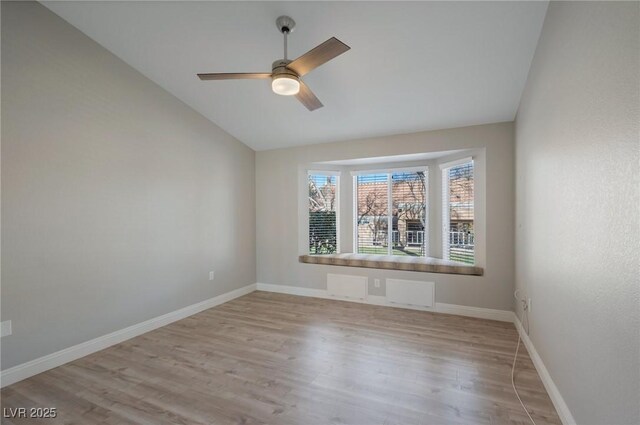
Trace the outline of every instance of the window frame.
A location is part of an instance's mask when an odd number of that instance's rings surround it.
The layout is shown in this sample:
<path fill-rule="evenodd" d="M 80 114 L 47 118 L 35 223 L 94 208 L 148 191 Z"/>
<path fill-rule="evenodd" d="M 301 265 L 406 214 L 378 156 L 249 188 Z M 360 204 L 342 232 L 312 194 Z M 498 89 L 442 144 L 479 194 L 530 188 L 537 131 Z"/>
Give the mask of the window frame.
<path fill-rule="evenodd" d="M 456 167 L 468 164 L 472 164 L 473 174 L 473 203 L 474 247 L 473 251 L 474 257 L 474 261 L 473 266 L 477 265 L 478 260 L 477 255 L 476 232 L 477 215 L 476 214 L 476 197 L 477 193 L 476 186 L 476 170 L 475 157 L 471 156 L 440 164 L 442 185 L 441 192 L 442 216 L 442 259 L 450 261 L 450 227 L 450 212 L 449 173 L 450 169 Z"/>
<path fill-rule="evenodd" d="M 429 208 L 429 165 L 422 166 L 397 167 L 378 169 L 364 169 L 355 171 L 351 171 L 352 181 L 352 197 L 353 207 L 352 211 L 353 241 L 353 249 L 354 253 L 358 253 L 358 176 L 377 174 L 387 174 L 387 254 L 368 254 L 372 255 L 401 257 L 403 256 L 393 254 L 393 198 L 392 194 L 393 188 L 393 174 L 400 173 L 423 172 L 425 181 L 424 204 L 424 230 L 422 246 L 424 254 L 421 258 L 428 258 L 430 255 L 430 247 L 429 243 L 430 233 Z"/>
<path fill-rule="evenodd" d="M 335 203 L 336 225 L 336 254 L 341 253 L 341 239 L 340 235 L 341 231 L 340 226 L 340 180 L 341 172 L 333 170 L 307 170 L 306 176 L 307 184 L 310 176 L 320 176 L 335 177 Z M 307 246 L 306 251 L 308 255 L 326 255 L 324 254 L 312 254 L 309 242 L 310 219 L 308 203 L 308 188 L 306 201 L 307 207 L 306 244 Z"/>

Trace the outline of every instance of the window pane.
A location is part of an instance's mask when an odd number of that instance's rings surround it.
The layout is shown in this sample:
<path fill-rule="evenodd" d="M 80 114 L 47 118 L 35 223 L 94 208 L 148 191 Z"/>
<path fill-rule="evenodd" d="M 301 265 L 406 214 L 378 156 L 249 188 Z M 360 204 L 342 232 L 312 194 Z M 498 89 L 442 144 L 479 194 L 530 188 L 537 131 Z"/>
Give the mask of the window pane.
<path fill-rule="evenodd" d="M 369 174 L 356 176 L 357 216 L 356 215 L 357 236 L 357 243 L 356 252 L 366 254 L 388 254 L 388 240 L 387 236 L 388 218 L 388 178 L 387 174 Z"/>
<path fill-rule="evenodd" d="M 449 218 L 448 229 L 448 250 L 448 259 L 465 263 L 474 264 L 474 187 L 473 162 L 453 167 L 448 170 L 448 184 L 449 190 L 448 199 L 449 203 L 448 214 Z"/>
<path fill-rule="evenodd" d="M 399 172 L 391 174 L 392 190 L 392 233 L 393 255 L 426 256 L 426 181 L 425 172 Z"/>
<path fill-rule="evenodd" d="M 337 252 L 336 211 L 336 206 L 337 178 L 334 176 L 316 175 L 308 175 L 309 199 L 309 254 L 331 254 Z"/>

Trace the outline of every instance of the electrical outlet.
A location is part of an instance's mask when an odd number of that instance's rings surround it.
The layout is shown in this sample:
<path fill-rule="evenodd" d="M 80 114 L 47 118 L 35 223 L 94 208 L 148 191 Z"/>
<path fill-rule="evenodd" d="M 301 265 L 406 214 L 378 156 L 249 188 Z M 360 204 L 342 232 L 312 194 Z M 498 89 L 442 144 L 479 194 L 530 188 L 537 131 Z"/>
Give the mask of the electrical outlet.
<path fill-rule="evenodd" d="M 374 287 L 376 288 L 380 288 L 380 279 L 374 279 Z"/>
<path fill-rule="evenodd" d="M 527 309 L 530 313 L 531 311 L 532 304 L 532 300 L 531 298 L 527 298 Z"/>
<path fill-rule="evenodd" d="M 0 323 L 0 337 L 3 337 L 8 336 L 12 334 L 12 325 L 11 320 L 9 320 Z"/>
<path fill-rule="evenodd" d="M 213 281 L 215 277 L 215 271 L 210 271 L 209 274 L 209 281 Z"/>

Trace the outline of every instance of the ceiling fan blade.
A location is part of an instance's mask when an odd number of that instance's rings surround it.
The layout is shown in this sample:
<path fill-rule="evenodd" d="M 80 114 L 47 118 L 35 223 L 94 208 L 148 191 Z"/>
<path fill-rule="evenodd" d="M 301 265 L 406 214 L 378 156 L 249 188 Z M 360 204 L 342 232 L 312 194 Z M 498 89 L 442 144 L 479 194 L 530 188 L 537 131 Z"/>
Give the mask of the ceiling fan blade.
<path fill-rule="evenodd" d="M 264 79 L 271 78 L 272 73 L 205 73 L 196 75 L 203 81 L 210 80 L 217 80 L 240 79 Z"/>
<path fill-rule="evenodd" d="M 300 79 L 300 88 L 299 93 L 295 95 L 298 100 L 310 111 L 317 109 L 323 106 L 323 105 L 315 95 L 304 82 Z"/>
<path fill-rule="evenodd" d="M 323 64 L 349 50 L 350 47 L 334 37 L 333 37 L 309 51 L 287 65 L 287 67 L 293 70 L 300 76 L 304 75 Z"/>

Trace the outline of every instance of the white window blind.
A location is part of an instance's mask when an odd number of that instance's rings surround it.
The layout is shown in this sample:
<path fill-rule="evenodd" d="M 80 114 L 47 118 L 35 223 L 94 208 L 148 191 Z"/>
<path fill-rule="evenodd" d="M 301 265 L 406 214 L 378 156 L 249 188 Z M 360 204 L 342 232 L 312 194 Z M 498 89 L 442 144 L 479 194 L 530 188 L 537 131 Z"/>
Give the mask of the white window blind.
<path fill-rule="evenodd" d="M 311 171 L 308 175 L 309 209 L 309 253 L 313 255 L 330 254 L 338 252 L 338 239 L 337 235 L 338 221 L 338 186 L 339 176 L 326 173 L 318 173 L 312 174 Z"/>
<path fill-rule="evenodd" d="M 471 264 L 475 263 L 474 209 L 474 165 L 472 160 L 443 169 L 443 250 L 445 259 Z"/>
<path fill-rule="evenodd" d="M 354 176 L 354 196 L 356 252 L 366 254 L 414 256 L 427 256 L 427 231 L 426 214 L 427 190 L 426 169 L 421 170 L 400 170 L 384 172 L 374 172 L 367 174 L 360 172 Z"/>

